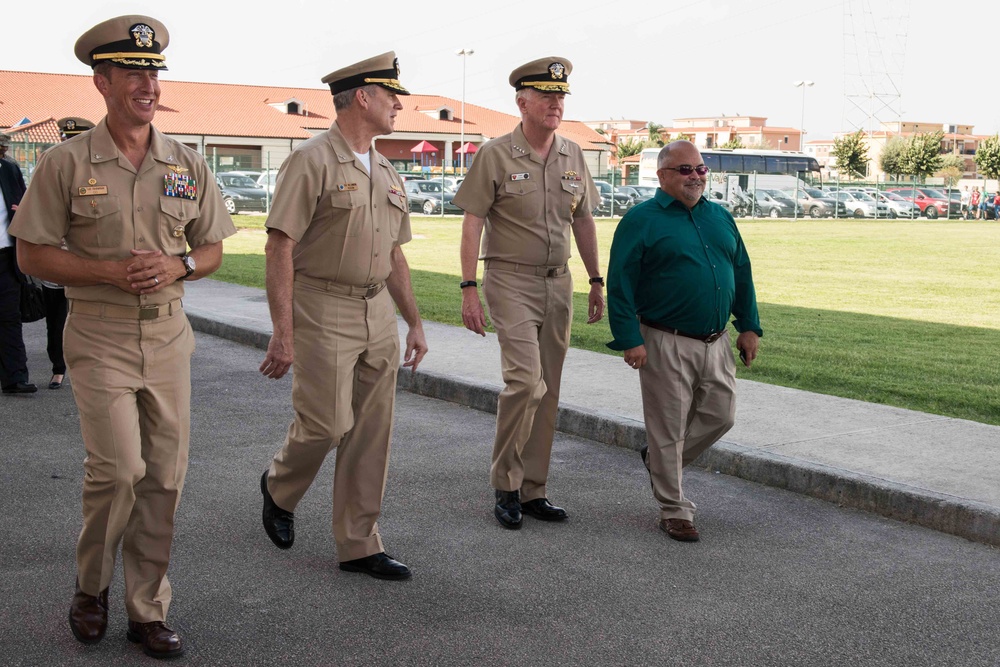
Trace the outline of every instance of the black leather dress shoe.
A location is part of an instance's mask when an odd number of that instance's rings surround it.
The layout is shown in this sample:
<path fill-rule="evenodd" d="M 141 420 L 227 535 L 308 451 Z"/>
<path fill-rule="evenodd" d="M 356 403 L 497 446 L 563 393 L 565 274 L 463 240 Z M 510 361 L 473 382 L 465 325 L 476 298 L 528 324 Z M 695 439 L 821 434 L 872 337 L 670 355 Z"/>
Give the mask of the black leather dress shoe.
<path fill-rule="evenodd" d="M 69 623 L 74 636 L 79 641 L 85 644 L 97 644 L 103 637 L 107 628 L 108 614 L 108 589 L 104 589 L 96 596 L 90 596 L 81 591 L 77 582 L 69 613 Z"/>
<path fill-rule="evenodd" d="M 401 580 L 410 578 L 412 574 L 410 570 L 406 565 L 395 560 L 383 552 L 357 559 L 339 563 L 339 568 L 344 571 L 363 573 L 378 579 L 393 580 Z"/>
<path fill-rule="evenodd" d="M 282 509 L 276 505 L 267 488 L 267 479 L 268 471 L 265 471 L 261 478 L 261 490 L 263 497 L 262 519 L 264 528 L 268 536 L 275 545 L 282 549 L 290 549 L 294 542 L 294 514 Z"/>
<path fill-rule="evenodd" d="M 495 517 L 504 528 L 515 530 L 520 528 L 522 523 L 521 505 L 519 499 L 519 491 L 504 491 L 498 490 L 495 492 L 496 498 L 496 502 L 494 510 Z"/>
<path fill-rule="evenodd" d="M 37 386 L 30 383 L 18 382 L 14 384 L 2 387 L 2 394 L 22 394 L 35 393 L 37 390 Z"/>
<path fill-rule="evenodd" d="M 182 655 L 184 650 L 180 636 L 162 622 L 139 623 L 129 620 L 128 624 L 127 635 L 128 640 L 137 643 L 141 643 L 143 651 L 148 656 L 159 659 L 173 658 Z"/>
<path fill-rule="evenodd" d="M 521 509 L 523 513 L 544 521 L 561 521 L 567 519 L 568 515 L 564 509 L 559 507 L 554 506 L 545 498 L 540 498 L 521 503 Z"/>

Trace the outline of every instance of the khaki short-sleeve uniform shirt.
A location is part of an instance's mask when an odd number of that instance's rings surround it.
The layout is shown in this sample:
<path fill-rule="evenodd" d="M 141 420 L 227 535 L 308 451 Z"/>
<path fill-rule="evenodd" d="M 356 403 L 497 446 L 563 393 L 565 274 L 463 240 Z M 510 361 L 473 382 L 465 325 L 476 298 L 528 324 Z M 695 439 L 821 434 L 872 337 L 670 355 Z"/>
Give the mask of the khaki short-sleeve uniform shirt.
<path fill-rule="evenodd" d="M 511 133 L 488 142 L 478 151 L 474 162 L 454 199 L 455 204 L 470 214 L 486 219 L 480 259 L 493 259 L 538 266 L 558 266 L 566 263 L 570 256 L 570 228 L 575 218 L 588 214 L 600 201 L 579 145 L 557 135 L 545 161 L 532 151 L 519 124 Z"/>
<path fill-rule="evenodd" d="M 151 127 L 151 145 L 138 171 L 115 146 L 104 119 L 93 129 L 53 147 L 42 155 L 10 231 L 14 235 L 30 243 L 60 247 L 64 240 L 67 250 L 85 259 L 118 261 L 131 256 L 130 249 L 159 250 L 165 255 L 181 256 L 190 248 L 222 241 L 236 231 L 208 165 L 200 154 Z M 107 284 L 65 288 L 67 298 L 129 306 L 160 305 L 184 296 L 184 281 L 176 281 L 151 295 L 134 295 Z"/>
<path fill-rule="evenodd" d="M 277 179 L 273 207 L 265 227 L 282 231 L 298 244 L 292 253 L 295 272 L 314 278 L 352 286 L 373 285 L 385 280 L 391 273 L 390 253 L 394 245 L 401 245 L 411 239 L 408 205 L 400 177 L 387 159 L 372 148 L 370 152 L 371 175 L 357 158 L 335 122 L 328 132 L 309 139 L 294 150 L 282 166 Z"/>

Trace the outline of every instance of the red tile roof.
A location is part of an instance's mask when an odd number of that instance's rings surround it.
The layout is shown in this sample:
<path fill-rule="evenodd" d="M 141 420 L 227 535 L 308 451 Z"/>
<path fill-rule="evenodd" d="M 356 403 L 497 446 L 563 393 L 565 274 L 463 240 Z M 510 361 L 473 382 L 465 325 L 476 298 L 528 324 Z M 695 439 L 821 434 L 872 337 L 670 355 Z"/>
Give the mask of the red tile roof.
<path fill-rule="evenodd" d="M 174 134 L 304 139 L 330 126 L 335 117 L 330 90 L 185 82 L 162 79 L 161 94 L 155 125 L 163 133 Z M 76 116 L 98 121 L 105 116 L 105 105 L 90 76 L 8 71 L 0 70 L 0 128 L 11 126 L 23 119 Z M 399 98 L 405 108 L 396 116 L 396 133 L 451 134 L 458 138 L 461 132 L 460 101 L 433 95 L 412 95 Z M 465 135 L 474 142 L 479 135 L 487 139 L 505 134 L 517 126 L 518 117 L 466 103 Z M 578 121 L 564 121 L 559 133 L 579 143 L 584 150 L 609 150 L 606 139 Z M 303 115 L 288 114 L 271 106 L 292 99 L 300 101 Z M 433 110 L 446 105 L 454 111 L 454 120 L 441 120 L 420 110 Z"/>
<path fill-rule="evenodd" d="M 57 121 L 52 117 L 47 119 L 31 123 L 11 127 L 2 132 L 9 137 L 12 142 L 25 142 L 44 144 L 58 144 L 63 140 Z"/>

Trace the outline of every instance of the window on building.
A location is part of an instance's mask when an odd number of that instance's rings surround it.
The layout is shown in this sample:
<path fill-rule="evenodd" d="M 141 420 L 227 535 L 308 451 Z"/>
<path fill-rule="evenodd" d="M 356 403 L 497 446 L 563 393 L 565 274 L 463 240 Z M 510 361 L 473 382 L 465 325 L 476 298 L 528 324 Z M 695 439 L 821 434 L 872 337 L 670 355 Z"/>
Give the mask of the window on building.
<path fill-rule="evenodd" d="M 257 170 L 262 169 L 262 151 L 260 147 L 248 146 L 216 145 L 207 144 L 205 150 L 205 158 L 213 172 L 238 170 L 236 171 Z"/>
<path fill-rule="evenodd" d="M 300 115 L 300 108 L 298 103 L 294 102 L 289 102 L 287 105 L 287 113 L 291 115 Z"/>

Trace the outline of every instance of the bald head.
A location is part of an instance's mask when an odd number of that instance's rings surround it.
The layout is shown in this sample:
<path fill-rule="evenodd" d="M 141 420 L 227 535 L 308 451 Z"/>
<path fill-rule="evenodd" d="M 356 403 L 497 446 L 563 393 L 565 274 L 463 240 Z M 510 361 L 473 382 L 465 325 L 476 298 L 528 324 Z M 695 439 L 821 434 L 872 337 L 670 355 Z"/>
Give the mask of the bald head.
<path fill-rule="evenodd" d="M 705 164 L 696 146 L 689 141 L 680 140 L 669 143 L 658 153 L 657 166 L 657 175 L 661 189 L 690 209 L 697 204 L 704 192 L 707 181 L 706 175 L 700 175 L 692 169 Z M 683 174 L 677 169 L 687 167 L 692 168 L 688 174 Z"/>

